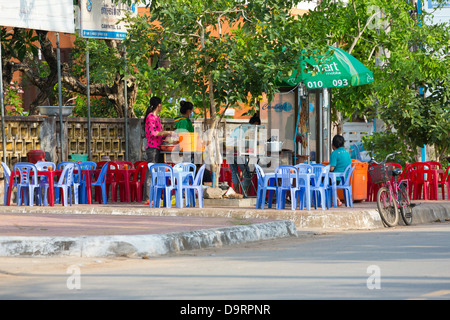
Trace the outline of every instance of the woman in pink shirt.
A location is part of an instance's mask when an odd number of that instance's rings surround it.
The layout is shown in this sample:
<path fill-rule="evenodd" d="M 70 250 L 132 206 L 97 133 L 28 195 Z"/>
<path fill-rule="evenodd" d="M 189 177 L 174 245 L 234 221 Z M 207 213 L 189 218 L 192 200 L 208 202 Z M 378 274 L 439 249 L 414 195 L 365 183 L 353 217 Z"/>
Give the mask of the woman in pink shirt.
<path fill-rule="evenodd" d="M 163 131 L 160 119 L 158 115 L 161 110 L 162 106 L 162 102 L 160 98 L 155 96 L 150 99 L 150 104 L 147 110 L 144 118 L 145 122 L 144 128 L 147 141 L 146 149 L 147 161 L 149 163 L 160 163 L 160 152 L 162 141 L 166 136 L 172 133 L 169 131 Z M 146 200 L 145 204 L 149 204 L 149 195 L 151 175 L 147 169 L 146 176 L 146 182 L 144 188 L 144 200 Z"/>
<path fill-rule="evenodd" d="M 163 131 L 160 119 L 158 115 L 162 108 L 162 100 L 158 97 L 155 96 L 150 99 L 150 104 L 146 111 L 145 118 L 145 132 L 147 140 L 146 151 L 147 161 L 153 163 L 159 163 L 161 145 L 164 138 L 173 132 L 167 131 Z"/>

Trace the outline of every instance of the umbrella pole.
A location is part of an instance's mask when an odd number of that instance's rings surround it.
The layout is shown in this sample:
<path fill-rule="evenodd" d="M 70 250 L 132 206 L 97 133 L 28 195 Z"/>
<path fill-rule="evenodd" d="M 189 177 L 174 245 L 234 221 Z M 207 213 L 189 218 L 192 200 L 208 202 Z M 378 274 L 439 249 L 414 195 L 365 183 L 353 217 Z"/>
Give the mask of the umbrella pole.
<path fill-rule="evenodd" d="M 307 157 L 307 163 L 309 164 L 311 163 L 310 154 L 310 118 L 309 99 L 309 90 L 307 93 L 307 128 L 306 133 L 307 145 L 306 149 Z"/>
<path fill-rule="evenodd" d="M 331 131 L 330 125 L 329 112 L 330 108 L 329 101 L 329 89 L 324 87 L 323 108 L 324 112 L 323 113 L 324 120 L 323 121 L 324 130 L 323 135 L 324 152 L 322 158 L 322 162 L 325 161 L 329 161 L 329 143 L 330 129 Z"/>
<path fill-rule="evenodd" d="M 302 96 L 298 87 L 297 86 L 297 91 L 298 97 L 297 102 L 298 100 L 297 117 L 295 129 L 294 140 L 294 167 L 297 163 L 297 150 L 298 144 L 297 140 L 298 128 L 299 121 L 301 110 L 301 102 Z"/>
<path fill-rule="evenodd" d="M 3 156 L 3 160 L 5 164 L 7 163 L 6 152 L 6 144 L 5 125 L 5 121 L 4 117 L 5 113 L 4 106 L 3 83 L 2 68 L 2 61 L 1 56 L 2 58 L 1 45 L 1 40 L 0 43 L 0 101 L 1 113 L 2 133 L 2 144 Z"/>

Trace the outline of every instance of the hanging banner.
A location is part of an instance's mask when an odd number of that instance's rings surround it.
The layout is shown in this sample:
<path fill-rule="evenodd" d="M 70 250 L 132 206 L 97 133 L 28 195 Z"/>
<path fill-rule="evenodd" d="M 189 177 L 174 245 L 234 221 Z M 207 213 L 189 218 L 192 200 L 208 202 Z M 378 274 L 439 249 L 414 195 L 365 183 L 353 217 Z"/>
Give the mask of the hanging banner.
<path fill-rule="evenodd" d="M 295 146 L 294 144 L 295 124 L 296 120 L 295 115 L 295 100 L 297 92 L 293 90 L 289 92 L 280 92 L 274 95 L 273 101 L 264 103 L 261 107 L 260 112 L 260 117 L 263 123 L 267 123 L 268 134 L 267 138 L 274 142 L 276 141 L 283 142 L 282 149 L 293 150 Z"/>
<path fill-rule="evenodd" d="M 134 3 L 130 6 L 126 4 L 115 4 L 110 0 L 79 0 L 80 12 L 80 36 L 84 38 L 89 38 L 112 39 L 119 40 L 124 39 L 127 33 L 125 22 L 118 22 L 125 17 L 128 12 L 132 16 L 136 16 L 138 11 L 137 7 Z"/>
<path fill-rule="evenodd" d="M 0 25 L 3 26 L 42 30 L 67 33 L 75 33 L 74 22 L 74 11 L 73 0 L 22 0 L 18 1 L 4 0 L 0 0 Z"/>

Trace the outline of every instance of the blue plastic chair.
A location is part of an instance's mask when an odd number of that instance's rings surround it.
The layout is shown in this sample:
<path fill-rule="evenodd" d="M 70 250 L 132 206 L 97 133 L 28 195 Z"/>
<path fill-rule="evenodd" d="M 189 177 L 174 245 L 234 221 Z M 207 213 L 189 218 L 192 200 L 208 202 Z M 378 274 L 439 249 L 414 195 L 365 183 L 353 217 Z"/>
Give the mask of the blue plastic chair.
<path fill-rule="evenodd" d="M 309 164 L 301 163 L 294 166 L 298 169 L 299 178 L 298 179 L 298 183 L 303 186 L 304 186 L 305 190 L 305 192 L 303 195 L 304 201 L 300 202 L 299 200 L 299 205 L 301 205 L 300 209 L 303 209 L 303 204 L 306 203 L 306 206 L 307 210 L 311 210 L 311 202 L 309 201 L 309 197 L 306 195 L 310 195 L 309 187 L 310 187 L 311 180 L 306 177 L 302 177 L 302 175 L 306 174 L 313 173 L 313 166 Z M 320 164 L 316 167 L 316 171 L 317 171 L 324 166 Z M 297 197 L 293 197 L 293 201 L 297 201 Z M 315 182 L 315 177 L 314 180 Z M 298 195 L 297 193 L 296 196 Z"/>
<path fill-rule="evenodd" d="M 154 180 L 153 180 L 155 176 L 151 174 L 151 167 L 155 164 L 153 163 L 147 163 L 147 171 L 146 175 L 150 175 L 150 180 L 149 193 L 149 207 L 152 207 L 153 196 L 153 192 Z M 146 179 L 146 184 L 147 182 L 147 177 Z"/>
<path fill-rule="evenodd" d="M 317 206 L 320 202 L 323 210 L 325 210 L 325 206 L 328 210 L 329 207 L 328 194 L 328 188 L 329 184 L 328 179 L 328 174 L 330 169 L 330 165 L 324 166 L 316 166 L 312 166 L 315 171 L 318 167 L 321 173 L 317 172 L 315 179 L 310 188 L 311 190 L 311 198 L 314 203 L 314 206 L 316 210 Z"/>
<path fill-rule="evenodd" d="M 66 164 L 71 164 L 75 162 L 73 161 L 64 161 L 57 164 L 57 170 L 63 170 L 63 169 Z M 55 204 L 59 203 L 60 196 L 59 193 L 59 189 L 55 189 Z"/>
<path fill-rule="evenodd" d="M 49 182 L 47 177 L 45 176 L 41 176 L 39 180 L 39 193 L 43 202 L 44 206 L 48 206 L 48 192 Z M 56 164 L 52 162 L 46 161 L 39 161 L 35 164 L 36 168 L 40 171 L 43 171 L 56 170 L 57 168 Z"/>
<path fill-rule="evenodd" d="M 22 196 L 27 197 L 28 195 L 28 205 L 33 206 L 34 201 L 34 197 L 36 189 L 39 189 L 39 184 L 37 172 L 38 171 L 35 165 L 30 163 L 16 163 L 13 168 L 14 171 L 19 171 L 19 175 L 15 174 L 15 183 L 17 187 L 17 204 L 18 206 L 22 204 Z M 40 205 L 41 199 L 38 192 L 37 201 Z M 24 203 L 27 204 L 27 202 Z"/>
<path fill-rule="evenodd" d="M 198 171 L 196 175 L 192 184 L 188 184 L 182 187 L 185 191 L 186 195 L 184 196 L 187 198 L 192 198 L 190 199 L 190 203 L 194 208 L 195 206 L 195 193 L 197 193 L 198 202 L 199 204 L 199 208 L 203 208 L 203 178 L 205 170 L 206 165 L 204 164 L 203 164 Z"/>
<path fill-rule="evenodd" d="M 296 209 L 297 198 L 302 201 L 305 190 L 304 184 L 301 184 L 299 180 L 298 169 L 293 166 L 289 165 L 282 165 L 275 168 L 276 179 L 277 187 L 277 209 L 285 209 L 286 192 L 290 191 L 291 195 L 291 209 L 294 210 Z"/>
<path fill-rule="evenodd" d="M 8 200 L 8 196 L 9 188 L 11 187 L 15 187 L 16 185 L 14 181 L 12 186 L 9 185 L 10 183 L 11 172 L 8 166 L 3 162 L 1 162 L 2 168 L 3 168 L 4 178 L 4 205 L 6 205 Z"/>
<path fill-rule="evenodd" d="M 95 170 L 97 168 L 97 164 L 95 162 L 91 161 L 86 161 L 79 163 L 79 164 L 82 170 Z"/>
<path fill-rule="evenodd" d="M 184 186 L 189 184 L 192 183 L 195 176 L 196 171 L 196 167 L 195 164 L 187 162 L 181 162 L 183 163 L 178 163 L 173 166 L 174 175 L 177 170 L 181 170 L 183 172 L 188 173 L 192 173 L 192 176 L 186 176 L 181 183 L 181 185 L 178 181 L 177 188 L 180 189 L 176 191 L 180 192 L 182 195 Z M 185 199 L 186 203 L 186 207 L 190 205 L 190 199 L 195 198 L 194 191 L 195 190 L 191 190 L 191 194 L 186 193 Z M 180 204 L 177 203 L 177 207 L 182 207 L 182 196 L 179 196 L 180 200 Z"/>
<path fill-rule="evenodd" d="M 311 199 L 310 201 L 311 193 L 311 182 L 317 181 L 313 172 L 313 167 L 308 164 L 299 164 L 295 166 L 298 170 L 296 182 L 296 188 L 292 192 L 291 199 L 292 209 L 297 209 L 297 205 L 302 210 L 305 204 L 308 211 L 311 209 Z M 321 166 L 317 168 L 321 168 Z"/>
<path fill-rule="evenodd" d="M 181 162 L 183 163 L 178 163 L 173 166 L 173 170 L 180 169 L 182 169 L 182 171 L 189 172 L 193 172 L 193 173 L 195 177 L 196 169 L 196 165 L 192 163 L 186 162 Z"/>
<path fill-rule="evenodd" d="M 267 196 L 267 192 L 269 192 L 268 197 L 268 208 L 272 207 L 273 194 L 276 193 L 277 188 L 275 184 L 275 175 L 270 176 L 266 175 L 261 167 L 257 164 L 255 164 L 255 170 L 257 174 L 257 179 L 258 183 L 257 192 L 256 208 L 260 209 L 264 209 L 265 205 L 265 200 Z"/>
<path fill-rule="evenodd" d="M 81 175 L 80 187 L 79 192 L 80 190 L 79 198 L 80 196 L 79 203 L 84 204 L 88 203 L 87 198 L 87 194 L 86 177 L 83 175 Z M 86 161 L 79 163 L 81 170 L 94 170 L 97 168 L 97 164 L 95 162 L 91 161 Z"/>
<path fill-rule="evenodd" d="M 344 191 L 344 195 L 345 203 L 347 207 L 353 207 L 352 185 L 354 171 L 356 167 L 352 165 L 348 165 L 344 173 L 345 180 L 341 179 L 341 180 L 337 182 L 336 189 L 341 189 Z"/>
<path fill-rule="evenodd" d="M 295 168 L 297 168 L 299 173 L 309 173 L 313 172 L 313 168 L 312 165 L 303 163 L 295 165 Z"/>
<path fill-rule="evenodd" d="M 76 189 L 76 185 L 74 183 L 74 170 L 77 163 L 72 161 L 70 164 L 65 164 L 58 181 L 54 183 L 55 190 L 61 189 L 62 193 L 62 202 L 63 206 L 67 206 L 68 204 L 72 205 L 72 187 Z M 73 192 L 76 194 L 78 193 Z"/>
<path fill-rule="evenodd" d="M 102 167 L 99 176 L 98 176 L 96 181 L 91 182 L 91 186 L 101 188 L 102 193 L 102 197 L 101 200 L 99 198 L 99 202 L 102 201 L 103 204 L 107 204 L 107 193 L 106 180 L 107 176 L 106 176 L 109 165 L 107 161 Z"/>
<path fill-rule="evenodd" d="M 73 189 L 75 204 L 79 204 L 80 200 L 80 195 L 79 197 L 81 185 L 81 176 L 82 178 L 81 172 L 81 168 L 79 163 L 74 161 L 66 161 L 64 162 L 58 163 L 57 168 L 59 170 L 63 169 L 68 165 L 75 165 L 74 170 L 78 170 L 76 171 L 78 172 L 73 174 Z M 55 204 L 57 199 L 59 198 L 59 195 L 55 190 L 55 197 L 56 195 Z"/>
<path fill-rule="evenodd" d="M 322 170 L 325 166 L 326 165 L 320 164 L 311 164 L 312 170 L 313 174 L 314 172 L 315 178 L 315 182 L 318 179 L 320 174 L 321 174 Z"/>
<path fill-rule="evenodd" d="M 256 203 L 256 207 L 257 209 L 261 209 L 263 206 L 262 200 L 262 196 L 264 188 L 264 177 L 265 175 L 263 169 L 257 164 L 255 164 L 255 169 L 257 176 L 257 188 Z"/>
<path fill-rule="evenodd" d="M 164 200 L 164 205 L 169 208 L 171 207 L 171 197 L 172 191 L 176 191 L 176 185 L 174 184 L 173 173 L 173 168 L 166 164 L 159 164 L 153 164 L 150 168 L 150 172 L 152 176 L 152 193 L 151 198 L 153 201 L 153 207 L 160 207 L 161 199 L 162 197 Z M 151 201 L 148 206 L 152 206 Z"/>

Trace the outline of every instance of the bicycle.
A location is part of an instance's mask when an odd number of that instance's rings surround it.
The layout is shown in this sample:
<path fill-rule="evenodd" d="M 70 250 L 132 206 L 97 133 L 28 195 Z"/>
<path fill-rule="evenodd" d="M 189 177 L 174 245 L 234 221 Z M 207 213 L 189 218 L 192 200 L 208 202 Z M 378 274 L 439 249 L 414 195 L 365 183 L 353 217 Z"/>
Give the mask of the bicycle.
<path fill-rule="evenodd" d="M 377 194 L 377 205 L 380 216 L 385 225 L 392 227 L 397 225 L 399 221 L 399 209 L 401 214 L 402 219 L 406 225 L 410 225 L 413 219 L 412 214 L 412 205 L 410 201 L 408 189 L 408 184 L 407 180 L 398 180 L 398 176 L 402 173 L 402 170 L 391 165 L 386 165 L 387 159 L 400 153 L 401 152 L 396 152 L 387 155 L 382 163 L 376 162 L 373 158 L 368 162 L 377 164 L 369 168 L 369 174 L 374 184 L 382 184 Z"/>

